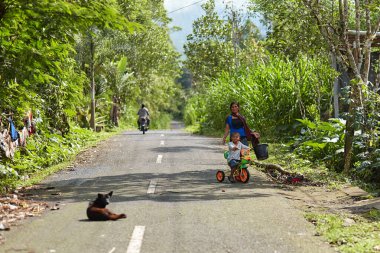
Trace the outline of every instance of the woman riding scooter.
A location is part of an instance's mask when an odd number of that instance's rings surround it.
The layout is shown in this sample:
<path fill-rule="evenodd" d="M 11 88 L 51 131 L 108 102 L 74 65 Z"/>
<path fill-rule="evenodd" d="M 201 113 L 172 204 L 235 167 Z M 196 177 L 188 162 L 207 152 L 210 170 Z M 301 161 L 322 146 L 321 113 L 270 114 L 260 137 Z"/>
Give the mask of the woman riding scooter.
<path fill-rule="evenodd" d="M 146 105 L 142 104 L 140 109 L 139 110 L 137 114 L 139 117 L 137 122 L 138 124 L 138 129 L 140 129 L 141 123 L 142 120 L 147 121 L 147 125 L 149 128 L 150 120 L 149 116 L 150 116 L 148 109 L 144 106 Z"/>

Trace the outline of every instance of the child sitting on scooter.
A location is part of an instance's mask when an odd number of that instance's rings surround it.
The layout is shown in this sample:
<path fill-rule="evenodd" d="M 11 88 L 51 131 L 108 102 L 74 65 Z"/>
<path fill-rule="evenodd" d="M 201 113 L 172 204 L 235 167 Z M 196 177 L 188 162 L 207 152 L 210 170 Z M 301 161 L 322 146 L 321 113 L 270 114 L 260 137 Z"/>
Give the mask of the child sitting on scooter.
<path fill-rule="evenodd" d="M 240 134 L 237 132 L 233 132 L 231 135 L 231 141 L 228 145 L 229 149 L 229 153 L 227 159 L 229 167 L 230 165 L 231 170 L 230 181 L 233 182 L 233 176 L 234 172 L 241 161 L 241 157 L 244 153 L 246 151 L 250 149 L 249 146 L 243 145 L 240 141 Z"/>

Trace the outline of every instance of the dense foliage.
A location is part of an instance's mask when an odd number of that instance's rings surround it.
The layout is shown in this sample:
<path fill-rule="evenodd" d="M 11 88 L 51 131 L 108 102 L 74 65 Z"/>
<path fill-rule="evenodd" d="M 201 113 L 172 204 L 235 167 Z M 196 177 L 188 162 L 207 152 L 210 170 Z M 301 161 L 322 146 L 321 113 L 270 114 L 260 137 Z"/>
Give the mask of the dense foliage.
<path fill-rule="evenodd" d="M 216 80 L 210 83 L 210 87 L 201 95 L 189 100 L 186 112 L 186 123 L 193 123 L 198 119 L 204 129 L 210 128 L 216 130 L 223 129 L 226 117 L 229 112 L 229 101 L 240 101 L 242 114 L 247 118 L 249 125 L 259 131 L 265 136 L 282 137 L 292 132 L 292 128 L 296 119 L 301 118 L 315 118 L 328 117 L 331 109 L 328 102 L 332 98 L 329 90 L 331 81 L 335 76 L 335 72 L 330 69 L 326 63 L 317 59 L 300 58 L 296 61 L 292 61 L 285 58 L 271 57 L 262 62 L 258 62 L 250 68 L 233 74 L 225 73 Z M 323 76 L 318 74 L 322 72 L 326 74 Z"/>
<path fill-rule="evenodd" d="M 243 18 L 243 14 L 235 10 L 226 9 L 225 14 L 226 18 L 219 16 L 215 8 L 215 1 L 211 0 L 202 5 L 205 14 L 193 22 L 193 33 L 187 36 L 187 42 L 184 47 L 187 58 L 185 61 L 185 67 L 192 72 L 195 86 L 198 85 L 200 89 L 204 88 L 205 83 L 217 77 L 224 72 L 233 72 L 238 66 L 242 65 L 246 66 L 251 64 L 260 57 L 260 47 L 257 46 L 257 40 L 259 36 L 259 32 L 257 27 L 253 23 L 249 17 Z"/>
<path fill-rule="evenodd" d="M 373 84 L 365 85 L 368 75 L 368 57 L 371 47 L 360 50 L 352 46 L 352 38 L 348 39 L 347 30 L 367 27 L 372 23 L 372 32 L 379 29 L 379 24 L 374 21 L 378 11 L 373 5 L 357 4 L 345 4 L 349 1 L 271 1 L 251 0 L 251 10 L 259 12 L 268 29 L 266 38 L 261 40 L 259 36 L 250 36 L 254 39 L 248 46 L 242 46 L 243 37 L 233 36 L 237 31 L 243 31 L 243 23 L 233 23 L 218 16 L 214 9 L 214 1 L 210 0 L 203 6 L 205 14 L 193 23 L 193 34 L 189 35 L 185 50 L 187 57 L 186 66 L 194 75 L 195 85 L 185 107 L 184 121 L 190 125 L 200 125 L 200 132 L 221 133 L 224 128 L 226 116 L 229 112 L 230 101 L 240 101 L 242 114 L 248 119 L 248 124 L 261 133 L 264 138 L 291 141 L 290 150 L 311 161 L 325 163 L 330 170 L 337 172 L 344 172 L 347 176 L 374 183 L 380 182 L 379 148 L 379 97 L 378 93 L 379 77 Z M 334 70 L 341 69 L 351 80 L 350 85 L 338 87 L 335 81 L 342 74 Z M 372 61 L 373 75 L 379 76 L 378 61 Z M 250 61 L 243 61 L 234 51 L 243 55 L 250 55 Z M 340 65 L 336 68 L 332 58 L 337 58 Z M 333 113 L 339 114 L 339 118 L 332 120 Z M 364 39 L 370 41 L 372 37 L 367 35 Z M 333 104 L 334 99 L 339 102 L 339 106 Z"/>
<path fill-rule="evenodd" d="M 343 154 L 344 150 L 345 121 L 341 119 L 331 119 L 327 122 L 317 121 L 316 123 L 307 119 L 303 120 L 298 120 L 302 123 L 299 127 L 300 135 L 295 137 L 292 146 L 297 154 L 311 161 L 323 161 L 330 170 L 338 172 L 342 171 L 344 160 Z M 355 132 L 353 168 L 352 175 L 353 178 L 360 179 L 366 182 L 377 184 L 380 182 L 380 151 L 379 147 L 380 141 L 378 134 L 371 136 L 359 130 Z"/>
<path fill-rule="evenodd" d="M 266 47 L 273 53 L 278 53 L 285 54 L 290 58 L 295 59 L 299 54 L 320 55 L 326 55 L 327 51 L 327 45 L 321 36 L 317 25 L 313 22 L 313 18 L 307 10 L 307 9 L 301 1 L 288 1 L 266 0 L 253 0 L 250 7 L 255 13 L 260 13 L 262 18 L 261 21 L 267 25 L 268 30 L 266 38 L 264 42 Z"/>
<path fill-rule="evenodd" d="M 102 129 L 121 125 L 136 126 L 137 109 L 144 103 L 150 110 L 153 128 L 166 127 L 171 119 L 171 114 L 178 113 L 178 107 L 182 93 L 175 80 L 179 75 L 179 55 L 174 49 L 169 36 L 168 19 L 162 1 L 132 0 L 112 0 L 80 1 L 59 0 L 55 1 L 41 0 L 24 1 L 20 0 L 5 0 L 0 2 L 0 113 L 1 117 L 0 132 L 9 128 L 7 119 L 11 116 L 17 130 L 21 131 L 26 124 L 25 117 L 30 110 L 34 116 L 33 125 L 37 128 L 37 132 L 27 139 L 27 146 L 17 150 L 13 159 L 0 151 L 1 179 L 20 178 L 60 162 L 73 152 L 71 145 L 78 145 L 73 139 L 77 131 L 81 132 L 76 126 L 85 128 Z M 78 142 L 82 142 L 94 135 L 84 131 Z"/>
<path fill-rule="evenodd" d="M 86 81 L 85 75 L 79 71 L 76 63 L 72 56 L 74 52 L 74 35 L 81 32 L 90 24 L 94 24 L 104 27 L 109 27 L 111 22 L 115 26 L 120 27 L 124 25 L 128 26 L 128 22 L 120 16 L 113 1 L 78 1 L 74 3 L 67 1 L 25 1 L 7 0 L 2 2 L 0 25 L 1 49 L 0 68 L 0 109 L 2 113 L 14 112 L 19 118 L 23 117 L 26 109 L 40 110 L 43 118 L 50 119 L 43 122 L 45 125 L 58 129 L 64 132 L 68 131 L 67 126 L 67 116 L 72 116 L 75 112 L 76 105 L 81 104 L 83 87 Z"/>

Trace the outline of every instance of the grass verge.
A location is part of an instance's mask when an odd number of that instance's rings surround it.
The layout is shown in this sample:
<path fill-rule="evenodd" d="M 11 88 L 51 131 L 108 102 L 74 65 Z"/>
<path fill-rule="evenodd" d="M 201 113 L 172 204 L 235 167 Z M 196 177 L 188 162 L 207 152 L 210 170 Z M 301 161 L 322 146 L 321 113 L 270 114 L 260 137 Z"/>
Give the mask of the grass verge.
<path fill-rule="evenodd" d="M 277 164 L 284 168 L 287 171 L 291 173 L 296 173 L 304 175 L 306 179 L 312 182 L 321 184 L 331 189 L 339 189 L 351 181 L 340 174 L 330 170 L 322 163 L 312 162 L 306 159 L 301 158 L 295 154 L 289 151 L 289 147 L 287 145 L 278 143 L 269 143 L 269 157 L 264 163 L 270 163 Z"/>
<path fill-rule="evenodd" d="M 341 252 L 346 253 L 361 253 L 380 252 L 380 210 L 374 209 L 367 212 L 358 214 L 353 214 L 348 211 L 341 210 L 336 213 L 313 212 L 305 214 L 306 219 L 316 226 L 316 235 L 324 237 L 327 241 Z M 330 190 L 339 189 L 348 184 L 352 184 L 354 182 L 340 174 L 326 168 L 323 163 L 315 163 L 299 157 L 295 154 L 291 153 L 288 146 L 281 144 L 269 144 L 270 157 L 264 163 L 272 163 L 281 165 L 286 171 L 303 174 L 308 180 L 322 184 Z"/>
<path fill-rule="evenodd" d="M 365 213 L 359 214 L 349 214 L 345 213 L 333 214 L 310 213 L 305 215 L 307 220 L 313 223 L 316 227 L 316 234 L 324 237 L 330 244 L 335 246 L 341 253 L 361 253 L 380 252 L 380 210 L 373 209 Z"/>

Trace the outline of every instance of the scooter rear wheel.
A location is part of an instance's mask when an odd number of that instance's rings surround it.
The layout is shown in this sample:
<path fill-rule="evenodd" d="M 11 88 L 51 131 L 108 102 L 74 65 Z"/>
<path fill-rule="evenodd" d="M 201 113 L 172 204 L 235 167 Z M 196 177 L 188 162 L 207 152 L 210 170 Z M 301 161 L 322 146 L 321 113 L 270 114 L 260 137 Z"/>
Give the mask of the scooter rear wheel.
<path fill-rule="evenodd" d="M 219 170 L 218 172 L 217 170 L 216 177 L 216 178 L 218 182 L 223 182 L 225 177 L 225 173 L 224 172 Z"/>

